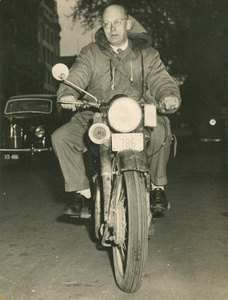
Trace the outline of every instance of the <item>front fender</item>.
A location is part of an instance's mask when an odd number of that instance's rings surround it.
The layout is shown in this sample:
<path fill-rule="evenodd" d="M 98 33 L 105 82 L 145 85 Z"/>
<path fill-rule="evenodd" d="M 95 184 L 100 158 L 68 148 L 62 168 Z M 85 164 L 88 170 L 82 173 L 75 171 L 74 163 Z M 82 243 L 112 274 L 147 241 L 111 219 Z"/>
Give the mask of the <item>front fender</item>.
<path fill-rule="evenodd" d="M 127 149 L 117 153 L 116 158 L 117 166 L 119 173 L 127 171 L 133 171 L 144 172 L 142 173 L 148 172 L 148 170 L 146 160 L 146 156 L 144 151 L 138 151 L 130 149 Z"/>

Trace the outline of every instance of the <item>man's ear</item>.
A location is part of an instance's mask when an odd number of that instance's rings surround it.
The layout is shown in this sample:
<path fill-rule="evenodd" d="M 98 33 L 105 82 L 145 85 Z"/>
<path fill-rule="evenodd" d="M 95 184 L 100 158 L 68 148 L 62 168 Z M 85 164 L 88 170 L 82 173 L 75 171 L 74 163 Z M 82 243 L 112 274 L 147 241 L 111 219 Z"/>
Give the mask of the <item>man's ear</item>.
<path fill-rule="evenodd" d="M 132 26 L 132 22 L 130 18 L 127 20 L 127 30 L 129 31 L 130 30 Z"/>

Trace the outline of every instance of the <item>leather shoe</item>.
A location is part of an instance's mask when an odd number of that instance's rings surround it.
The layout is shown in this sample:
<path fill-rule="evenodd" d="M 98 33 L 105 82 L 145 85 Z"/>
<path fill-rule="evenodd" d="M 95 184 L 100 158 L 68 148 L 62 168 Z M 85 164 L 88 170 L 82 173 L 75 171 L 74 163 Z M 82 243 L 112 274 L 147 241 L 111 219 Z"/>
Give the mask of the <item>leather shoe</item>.
<path fill-rule="evenodd" d="M 77 215 L 79 216 L 83 207 L 83 196 L 81 194 L 77 194 L 77 192 L 74 199 L 71 203 L 71 204 L 66 207 L 63 213 L 63 214 L 70 215 Z"/>
<path fill-rule="evenodd" d="M 64 215 L 68 215 L 73 217 L 77 217 L 88 218 L 91 216 L 91 211 L 89 207 L 90 201 L 92 199 L 88 199 L 86 198 L 82 195 L 78 193 L 76 193 L 75 197 L 71 204 L 65 208 L 64 212 L 63 213 Z"/>
<path fill-rule="evenodd" d="M 168 209 L 168 203 L 164 190 L 160 188 L 157 188 L 151 191 L 151 210 L 154 212 L 161 212 Z"/>

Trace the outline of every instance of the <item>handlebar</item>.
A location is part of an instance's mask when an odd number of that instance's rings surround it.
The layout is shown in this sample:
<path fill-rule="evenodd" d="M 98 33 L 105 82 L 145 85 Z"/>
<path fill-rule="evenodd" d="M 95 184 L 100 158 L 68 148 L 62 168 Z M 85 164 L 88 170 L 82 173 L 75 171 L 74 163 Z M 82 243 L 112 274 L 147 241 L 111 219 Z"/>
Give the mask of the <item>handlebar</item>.
<path fill-rule="evenodd" d="M 63 104 L 75 104 L 75 106 L 85 106 L 83 107 L 89 106 L 97 108 L 100 108 L 102 102 L 98 101 L 98 99 L 94 96 L 88 92 L 78 86 L 74 84 L 70 81 L 67 78 L 69 74 L 69 70 L 66 65 L 60 63 L 55 65 L 52 69 L 52 73 L 54 78 L 68 85 L 76 90 L 78 90 L 84 93 L 88 96 L 93 99 L 93 102 L 87 101 L 72 101 L 67 102 L 63 101 L 59 101 L 58 103 Z M 165 112 L 166 108 L 166 106 L 160 103 L 153 103 L 156 107 L 156 109 L 163 113 Z M 143 106 L 143 104 L 138 101 L 139 104 Z"/>
<path fill-rule="evenodd" d="M 99 103 L 90 102 L 84 101 L 68 101 L 70 102 L 62 101 L 58 101 L 59 104 L 75 104 L 75 106 L 89 106 L 97 108 L 99 108 L 101 104 Z"/>
<path fill-rule="evenodd" d="M 94 107 L 99 109 L 100 107 L 104 102 L 98 103 L 97 101 L 97 103 L 84 100 L 85 101 L 81 100 L 78 100 L 74 101 L 67 101 L 69 102 L 63 101 L 58 101 L 59 104 L 74 104 L 76 106 L 80 107 L 80 106 L 84 107 L 89 106 Z M 160 104 L 153 104 L 157 107 L 155 108 L 160 111 L 161 110 L 165 109 L 165 107 Z M 142 106 L 144 106 L 145 103 L 143 103 L 137 102 Z"/>

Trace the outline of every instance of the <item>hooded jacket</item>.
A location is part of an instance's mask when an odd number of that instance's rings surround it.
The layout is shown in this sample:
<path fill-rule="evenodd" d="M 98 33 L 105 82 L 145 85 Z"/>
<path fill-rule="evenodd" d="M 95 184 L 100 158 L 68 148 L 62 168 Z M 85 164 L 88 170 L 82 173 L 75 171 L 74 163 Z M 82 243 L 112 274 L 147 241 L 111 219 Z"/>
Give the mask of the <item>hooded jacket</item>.
<path fill-rule="evenodd" d="M 168 73 L 164 65 L 160 59 L 158 51 L 151 47 L 151 37 L 139 23 L 135 19 L 131 17 L 132 22 L 132 26 L 128 34 L 129 41 L 127 49 L 118 54 L 113 51 L 106 38 L 102 27 L 95 33 L 95 42 L 90 44 L 83 48 L 70 70 L 70 73 L 67 79 L 82 88 L 87 90 L 91 94 L 95 96 L 98 100 L 108 102 L 114 96 L 118 94 L 124 94 L 133 99 L 150 103 L 155 102 L 159 103 L 165 96 L 175 96 L 181 101 L 178 87 L 176 83 Z M 71 87 L 61 84 L 57 93 L 59 101 L 63 96 L 70 95 L 74 95 L 77 100 L 80 94 Z M 84 99 L 93 99 L 85 94 Z"/>

